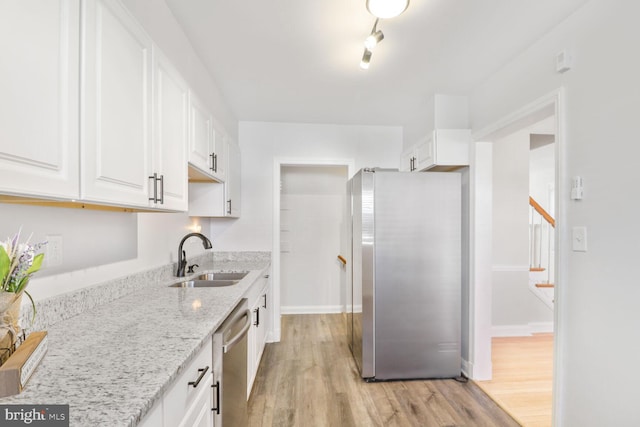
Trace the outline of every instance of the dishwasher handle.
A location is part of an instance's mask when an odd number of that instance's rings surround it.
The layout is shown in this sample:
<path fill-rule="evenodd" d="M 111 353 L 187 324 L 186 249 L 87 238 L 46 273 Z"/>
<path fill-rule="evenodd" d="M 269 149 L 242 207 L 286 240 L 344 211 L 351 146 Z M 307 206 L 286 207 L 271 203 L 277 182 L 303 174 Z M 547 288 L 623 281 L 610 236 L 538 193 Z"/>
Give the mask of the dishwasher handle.
<path fill-rule="evenodd" d="M 252 318 L 250 310 L 246 310 L 241 317 L 243 317 L 246 319 L 244 325 L 238 334 L 233 337 L 226 342 L 223 343 L 223 352 L 226 353 L 236 344 L 243 339 L 250 327 Z"/>

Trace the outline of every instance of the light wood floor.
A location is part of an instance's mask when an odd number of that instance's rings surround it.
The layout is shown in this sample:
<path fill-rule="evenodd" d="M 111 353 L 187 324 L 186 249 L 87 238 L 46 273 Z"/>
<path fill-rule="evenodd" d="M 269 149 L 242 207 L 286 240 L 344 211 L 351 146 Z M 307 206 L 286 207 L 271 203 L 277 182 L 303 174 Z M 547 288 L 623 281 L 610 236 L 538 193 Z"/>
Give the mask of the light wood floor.
<path fill-rule="evenodd" d="M 366 383 L 360 379 L 347 345 L 345 320 L 342 314 L 334 315 L 296 315 L 282 316 L 282 342 L 267 345 L 249 402 L 249 421 L 251 426 L 301 426 L 305 427 L 328 426 L 344 427 L 353 426 L 491 426 L 519 426 L 516 422 L 500 408 L 473 382 L 461 383 L 454 380 L 404 381 Z"/>
<path fill-rule="evenodd" d="M 492 339 L 492 352 L 493 380 L 476 383 L 508 412 L 525 427 L 551 427 L 552 421 L 553 340 L 553 334 L 535 334 L 530 337 L 504 337 Z"/>

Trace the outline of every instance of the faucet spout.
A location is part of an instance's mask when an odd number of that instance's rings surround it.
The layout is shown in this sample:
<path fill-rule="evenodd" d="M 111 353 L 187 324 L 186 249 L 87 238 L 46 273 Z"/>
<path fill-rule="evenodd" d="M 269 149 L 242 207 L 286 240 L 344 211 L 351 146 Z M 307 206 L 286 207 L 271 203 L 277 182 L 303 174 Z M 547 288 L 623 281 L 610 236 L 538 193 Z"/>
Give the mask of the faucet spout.
<path fill-rule="evenodd" d="M 211 249 L 212 245 L 211 241 L 205 236 L 202 233 L 190 233 L 184 236 L 180 242 L 178 249 L 178 264 L 176 273 L 176 277 L 184 277 L 187 263 L 186 257 L 186 253 L 183 249 L 183 245 L 186 240 L 191 237 L 196 237 L 201 238 L 204 249 Z"/>

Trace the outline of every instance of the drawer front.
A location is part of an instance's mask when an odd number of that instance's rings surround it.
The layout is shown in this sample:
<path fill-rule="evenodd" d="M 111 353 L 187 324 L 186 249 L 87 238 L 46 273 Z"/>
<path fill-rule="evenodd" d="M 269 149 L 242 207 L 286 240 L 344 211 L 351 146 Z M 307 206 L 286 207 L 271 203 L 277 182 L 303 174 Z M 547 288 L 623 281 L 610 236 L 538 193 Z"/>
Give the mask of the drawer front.
<path fill-rule="evenodd" d="M 163 399 L 163 408 L 164 422 L 165 426 L 178 426 L 194 403 L 206 391 L 211 396 L 212 366 L 212 341 L 210 337 L 206 343 L 189 363 L 170 387 Z"/>
<path fill-rule="evenodd" d="M 206 383 L 203 378 L 200 388 L 192 406 L 187 411 L 178 427 L 200 427 L 202 426 L 213 427 L 212 397 L 211 391 L 212 387 L 213 377 L 208 375 Z"/>

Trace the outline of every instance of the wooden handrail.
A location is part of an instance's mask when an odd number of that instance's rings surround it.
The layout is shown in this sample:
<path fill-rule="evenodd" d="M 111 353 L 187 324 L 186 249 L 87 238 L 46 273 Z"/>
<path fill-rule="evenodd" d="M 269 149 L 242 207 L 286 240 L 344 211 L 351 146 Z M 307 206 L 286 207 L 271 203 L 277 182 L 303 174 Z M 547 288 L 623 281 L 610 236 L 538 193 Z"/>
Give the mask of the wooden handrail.
<path fill-rule="evenodd" d="M 339 255 L 336 257 L 344 264 L 342 265 L 346 265 L 347 263 L 347 261 L 343 256 Z"/>
<path fill-rule="evenodd" d="M 530 204 L 535 210 L 537 212 L 553 227 L 555 228 L 555 222 L 554 218 L 531 197 L 529 197 L 529 202 Z"/>

